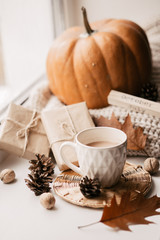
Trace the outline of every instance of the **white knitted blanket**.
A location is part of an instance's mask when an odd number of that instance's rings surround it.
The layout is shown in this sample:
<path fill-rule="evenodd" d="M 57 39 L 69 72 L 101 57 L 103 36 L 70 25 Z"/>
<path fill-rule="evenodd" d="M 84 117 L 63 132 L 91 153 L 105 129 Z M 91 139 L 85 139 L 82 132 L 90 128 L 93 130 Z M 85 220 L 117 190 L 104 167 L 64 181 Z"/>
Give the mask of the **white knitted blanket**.
<path fill-rule="evenodd" d="M 144 28 L 145 31 L 147 35 L 150 45 L 152 53 L 152 59 L 153 67 L 152 76 L 152 80 L 158 87 L 159 94 L 159 98 L 158 101 L 160 101 L 160 16 L 158 17 L 145 27 Z"/>
<path fill-rule="evenodd" d="M 118 118 L 121 123 L 123 123 L 128 113 L 130 114 L 132 123 L 136 127 L 141 126 L 144 130 L 144 134 L 148 135 L 146 145 L 144 151 L 134 151 L 128 150 L 128 156 L 146 156 L 146 151 L 149 156 L 160 157 L 160 120 L 158 117 L 154 117 L 149 115 L 136 112 L 115 106 L 110 106 L 105 108 L 97 109 L 88 109 L 92 117 L 98 117 L 103 116 L 109 118 L 111 117 L 112 112 L 114 112 L 116 117 Z M 152 54 L 153 70 L 152 77 L 152 81 L 155 82 L 158 87 L 159 97 L 158 101 L 160 101 L 160 18 L 157 20 L 155 20 L 144 28 L 148 37 L 151 48 Z M 51 94 L 47 83 L 39 86 L 38 88 L 34 89 L 30 96 L 27 106 L 33 109 L 40 111 L 58 108 L 64 106 L 55 96 Z"/>

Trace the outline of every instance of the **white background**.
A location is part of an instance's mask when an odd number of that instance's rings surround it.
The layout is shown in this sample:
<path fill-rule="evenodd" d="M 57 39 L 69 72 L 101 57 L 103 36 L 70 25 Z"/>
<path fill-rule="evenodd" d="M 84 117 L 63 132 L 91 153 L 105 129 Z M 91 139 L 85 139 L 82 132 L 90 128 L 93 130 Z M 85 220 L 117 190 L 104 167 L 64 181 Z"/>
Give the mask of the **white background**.
<path fill-rule="evenodd" d="M 45 66 L 47 54 L 53 40 L 53 24 L 51 2 L 50 0 L 0 0 L 0 30 L 2 45 L 2 50 L 3 64 L 5 75 L 5 84 L 7 85 L 11 95 L 15 94 L 27 86 L 37 78 L 43 73 L 45 72 Z"/>
<path fill-rule="evenodd" d="M 70 27 L 70 25 L 81 24 L 83 23 L 81 12 L 81 7 L 83 6 L 87 8 L 89 21 L 94 21 L 107 18 L 118 18 L 129 19 L 143 26 L 153 18 L 159 16 L 160 16 L 160 1 L 158 0 L 104 0 L 69 0 L 64 3 L 68 3 L 67 8 L 67 23 Z"/>
<path fill-rule="evenodd" d="M 42 207 L 39 200 L 39 196 L 35 196 L 33 192 L 25 185 L 24 179 L 27 178 L 29 163 L 27 160 L 17 158 L 11 155 L 10 157 L 0 164 L 0 170 L 6 168 L 14 169 L 16 176 L 16 181 L 10 184 L 3 184 L 0 180 L 0 239 L 3 240 L 69 240 L 112 240 L 160 240 L 160 215 L 149 217 L 146 219 L 154 222 L 154 224 L 144 225 L 130 225 L 131 232 L 125 231 L 117 231 L 101 223 L 82 229 L 78 229 L 79 226 L 99 221 L 102 215 L 102 209 L 94 209 L 76 206 L 63 200 L 53 192 L 56 199 L 55 209 L 47 210 Z M 153 177 L 152 188 L 148 196 L 149 197 L 156 194 L 160 197 L 160 172 L 155 176 Z M 135 164 L 139 164 L 143 165 L 144 158 L 131 158 L 127 160 Z M 57 167 L 55 176 L 59 173 Z"/>

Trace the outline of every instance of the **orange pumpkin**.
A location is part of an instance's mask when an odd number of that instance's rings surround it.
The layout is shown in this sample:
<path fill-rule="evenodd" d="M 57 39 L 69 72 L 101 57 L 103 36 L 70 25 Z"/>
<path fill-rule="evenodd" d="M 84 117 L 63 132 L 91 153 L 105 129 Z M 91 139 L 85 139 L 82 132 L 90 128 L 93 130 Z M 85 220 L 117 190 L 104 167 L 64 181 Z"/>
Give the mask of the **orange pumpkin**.
<path fill-rule="evenodd" d="M 98 21 L 89 25 L 85 8 L 82 8 L 86 33 L 84 33 L 84 27 L 74 27 L 70 28 L 54 41 L 47 58 L 47 73 L 49 81 L 49 85 L 52 92 L 65 104 L 71 104 L 86 101 L 88 108 L 99 108 L 108 106 L 107 97 L 111 89 L 122 91 L 134 95 L 138 95 L 143 84 L 149 82 L 151 75 L 151 53 L 149 44 L 145 33 L 142 28 L 135 23 L 127 20 L 121 20 L 111 19 Z"/>

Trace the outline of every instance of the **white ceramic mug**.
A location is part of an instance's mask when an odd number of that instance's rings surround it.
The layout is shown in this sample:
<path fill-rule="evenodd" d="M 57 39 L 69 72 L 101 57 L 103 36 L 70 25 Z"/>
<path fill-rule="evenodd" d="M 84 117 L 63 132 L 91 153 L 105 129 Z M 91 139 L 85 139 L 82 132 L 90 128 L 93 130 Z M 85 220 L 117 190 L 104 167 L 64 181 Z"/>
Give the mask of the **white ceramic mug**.
<path fill-rule="evenodd" d="M 126 149 L 127 141 L 127 137 L 125 133 L 115 128 L 107 127 L 92 127 L 94 128 L 89 128 L 82 131 L 77 134 L 75 139 L 75 143 L 71 142 L 65 142 L 61 145 L 60 149 L 60 153 L 63 160 L 68 167 L 77 173 L 83 176 L 87 176 L 90 178 L 98 178 L 102 185 L 102 187 L 110 187 L 116 184 L 119 180 L 121 176 L 124 166 L 126 159 L 126 155 L 127 147 Z M 79 167 L 76 166 L 69 161 L 67 157 L 66 159 L 63 150 L 65 146 L 69 146 L 73 148 L 76 152 L 79 165 Z"/>

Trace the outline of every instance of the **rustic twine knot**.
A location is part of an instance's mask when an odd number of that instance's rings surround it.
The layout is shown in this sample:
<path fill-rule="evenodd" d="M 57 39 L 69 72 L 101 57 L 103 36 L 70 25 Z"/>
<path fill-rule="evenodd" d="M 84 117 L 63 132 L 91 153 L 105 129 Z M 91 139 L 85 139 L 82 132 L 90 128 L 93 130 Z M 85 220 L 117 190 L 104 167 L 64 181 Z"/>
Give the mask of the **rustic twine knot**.
<path fill-rule="evenodd" d="M 29 133 L 31 129 L 32 128 L 36 126 L 37 126 L 39 119 L 40 121 L 40 116 L 37 116 L 36 118 L 36 113 L 38 112 L 34 111 L 33 112 L 30 122 L 23 128 L 18 131 L 17 130 L 16 136 L 17 134 L 17 137 L 21 138 L 25 138 L 25 140 L 22 153 L 21 156 L 23 156 L 26 149 L 28 143 L 28 139 Z"/>
<path fill-rule="evenodd" d="M 71 140 L 73 140 L 75 137 L 77 133 L 75 126 L 69 111 L 67 107 L 64 107 L 64 114 L 66 114 L 66 121 L 64 122 L 58 121 L 57 126 L 58 124 L 57 128 L 58 127 L 60 131 L 61 129 L 60 134 L 57 135 L 59 136 L 53 137 L 50 141 L 50 146 L 52 149 L 52 145 L 58 142 L 66 141 Z"/>
<path fill-rule="evenodd" d="M 39 116 L 35 118 L 36 114 L 36 111 L 34 111 L 32 115 L 31 121 L 23 128 L 18 131 L 16 135 L 21 138 L 26 137 L 26 135 L 28 135 L 31 128 L 33 128 L 33 127 L 37 126 L 38 122 L 38 121 L 40 118 L 40 116 Z"/>
<path fill-rule="evenodd" d="M 22 128 L 24 129 L 20 129 L 16 134 L 16 136 L 18 136 L 20 138 L 24 138 L 27 133 L 28 136 L 29 132 L 29 127 L 28 129 Z"/>
<path fill-rule="evenodd" d="M 69 125 L 67 123 L 63 122 L 62 124 L 61 122 L 61 127 L 65 133 L 71 137 L 71 138 L 75 136 L 76 135 L 76 131 Z"/>

